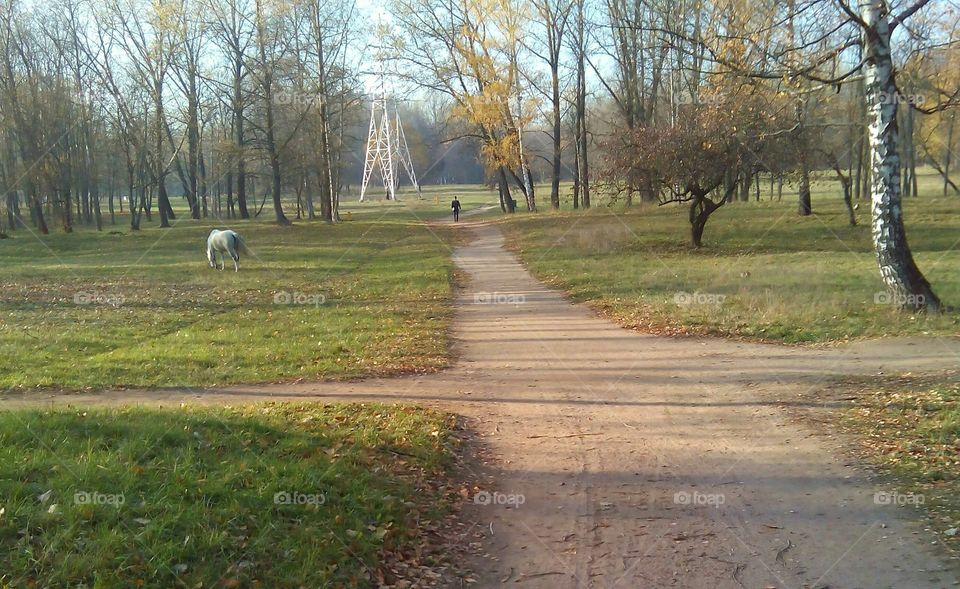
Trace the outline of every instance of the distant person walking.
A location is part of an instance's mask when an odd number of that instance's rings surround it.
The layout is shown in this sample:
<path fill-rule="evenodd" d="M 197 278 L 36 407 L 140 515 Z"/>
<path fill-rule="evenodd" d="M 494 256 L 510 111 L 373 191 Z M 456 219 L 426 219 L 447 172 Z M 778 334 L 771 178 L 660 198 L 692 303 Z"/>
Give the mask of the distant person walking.
<path fill-rule="evenodd" d="M 455 196 L 451 204 L 451 207 L 453 211 L 454 221 L 457 222 L 459 221 L 459 216 L 461 208 L 461 204 L 457 197 Z"/>

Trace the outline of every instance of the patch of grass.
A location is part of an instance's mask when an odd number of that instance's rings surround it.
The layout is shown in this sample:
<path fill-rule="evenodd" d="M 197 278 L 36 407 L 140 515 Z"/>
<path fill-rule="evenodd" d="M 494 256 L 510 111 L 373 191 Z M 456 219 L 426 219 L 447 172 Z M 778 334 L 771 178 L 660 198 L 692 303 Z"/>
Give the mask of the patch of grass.
<path fill-rule="evenodd" d="M 299 223 L 289 227 L 254 221 L 179 220 L 173 229 L 145 228 L 137 233 L 122 225 L 107 228 L 123 234 L 85 230 L 36 238 L 22 229 L 0 243 L 0 264 L 4 269 L 0 294 L 0 389 L 26 390 L 41 387 L 78 389 L 120 386 L 153 387 L 203 386 L 310 378 L 331 379 L 435 370 L 447 364 L 446 330 L 450 311 L 452 265 L 449 256 L 453 231 L 397 216 L 333 224 Z M 242 256 L 240 273 L 212 271 L 204 258 L 208 230 L 228 224 L 244 237 L 255 256 Z"/>
<path fill-rule="evenodd" d="M 891 477 L 900 494 L 924 495 L 923 506 L 941 533 L 953 529 L 953 534 L 944 534 L 942 538 L 956 550 L 960 550 L 960 469 L 960 377 L 956 372 L 948 375 L 884 377 L 848 379 L 836 387 L 852 401 L 849 407 L 838 415 L 837 422 L 843 430 L 854 435 L 857 451 L 883 474 Z"/>
<path fill-rule="evenodd" d="M 39 410 L 0 412 L 0 585 L 17 587 L 366 587 L 381 577 L 380 564 L 420 545 L 419 529 L 444 514 L 444 495 L 437 484 L 450 464 L 457 441 L 454 416 L 412 407 L 373 405 L 270 404 L 227 408 Z"/>
<path fill-rule="evenodd" d="M 851 338 L 917 334 L 960 334 L 960 316 L 955 312 L 932 316 L 904 314 L 883 300 L 886 295 L 871 246 L 868 201 L 861 201 L 858 226 L 849 228 L 835 182 L 814 183 L 814 216 L 799 217 L 789 187 L 782 202 L 768 200 L 731 203 L 718 210 L 707 225 L 704 248 L 695 252 L 688 247 L 689 231 L 685 207 L 637 205 L 629 209 L 599 205 L 589 211 L 518 215 L 503 225 L 512 247 L 539 278 L 568 291 L 575 301 L 587 302 L 624 325 L 657 332 L 715 334 L 794 343 L 840 341 Z M 936 179 L 927 174 L 920 197 L 904 201 L 909 240 L 918 263 L 943 301 L 949 305 L 960 306 L 960 249 L 960 198 L 933 197 Z"/>

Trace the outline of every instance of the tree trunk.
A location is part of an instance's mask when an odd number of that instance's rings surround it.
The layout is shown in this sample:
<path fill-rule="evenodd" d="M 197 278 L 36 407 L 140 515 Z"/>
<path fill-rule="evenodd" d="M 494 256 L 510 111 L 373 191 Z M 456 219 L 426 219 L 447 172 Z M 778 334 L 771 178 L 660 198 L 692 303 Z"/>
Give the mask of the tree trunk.
<path fill-rule="evenodd" d="M 943 191 L 943 195 L 947 197 L 950 180 L 949 176 L 950 172 L 953 141 L 956 115 L 956 113 L 952 111 L 950 118 L 947 135 L 947 142 L 945 148 L 943 172 L 944 180 Z"/>
<path fill-rule="evenodd" d="M 17 229 L 18 224 L 22 223 L 19 218 L 18 196 L 16 191 L 12 190 L 8 190 L 6 194 L 6 205 L 8 221 L 8 224 L 11 230 Z"/>
<path fill-rule="evenodd" d="M 918 184 L 916 170 L 916 155 L 915 132 L 915 113 L 912 105 L 907 108 L 907 119 L 909 126 L 908 134 L 909 146 L 909 164 L 911 191 L 912 197 L 918 197 Z"/>
<path fill-rule="evenodd" d="M 855 213 L 852 202 L 851 187 L 851 183 L 849 177 L 841 176 L 841 181 L 845 206 L 848 214 L 848 221 L 850 226 L 856 226 L 857 224 Z"/>
<path fill-rule="evenodd" d="M 332 168 L 329 131 L 329 127 L 327 123 L 328 115 L 325 98 L 320 107 L 319 136 L 319 146 L 316 164 L 316 171 L 319 189 L 321 218 L 330 224 L 334 221 L 333 208 L 334 193 L 335 189 L 332 174 Z"/>
<path fill-rule="evenodd" d="M 241 83 L 243 76 L 243 64 L 242 60 L 236 60 L 233 66 L 233 103 L 232 107 L 233 113 L 234 147 L 237 151 L 236 171 L 237 181 L 236 204 L 241 219 L 249 219 L 250 216 L 247 205 L 245 143 L 243 90 Z"/>
<path fill-rule="evenodd" d="M 102 231 L 103 227 L 103 223 L 101 201 L 100 193 L 98 188 L 92 195 L 94 218 L 97 231 Z"/>
<path fill-rule="evenodd" d="M 861 192 L 862 182 L 861 178 L 864 166 L 864 147 L 863 134 L 859 132 L 856 156 L 857 160 L 855 169 L 854 170 L 853 183 L 855 198 L 858 202 L 862 197 L 862 190 Z"/>
<path fill-rule="evenodd" d="M 697 212 L 696 205 L 691 205 L 691 213 L 690 217 L 691 229 L 691 245 L 695 248 L 700 248 L 702 245 L 702 237 L 706 221 L 706 216 Z"/>
<path fill-rule="evenodd" d="M 226 176 L 226 190 L 227 218 L 233 218 L 234 205 L 233 190 L 233 172 L 228 172 Z"/>
<path fill-rule="evenodd" d="M 580 165 L 580 161 L 579 154 L 574 154 L 574 158 L 573 163 L 574 167 L 573 172 L 573 210 L 576 210 L 580 208 L 580 174 L 577 170 Z"/>
<path fill-rule="evenodd" d="M 739 199 L 742 202 L 748 202 L 749 200 L 752 178 L 749 170 L 743 169 L 745 170 L 741 170 L 740 182 Z"/>
<path fill-rule="evenodd" d="M 724 194 L 729 196 L 727 197 L 732 199 L 732 195 L 735 193 L 736 179 L 735 172 L 733 168 L 727 168 L 724 172 Z"/>
<path fill-rule="evenodd" d="M 285 215 L 283 210 L 281 198 L 282 190 L 282 181 L 279 156 L 275 151 L 270 157 L 270 164 L 272 175 L 272 190 L 271 190 L 273 206 L 277 224 L 286 225 L 290 224 L 289 220 Z"/>
<path fill-rule="evenodd" d="M 202 214 L 205 219 L 209 214 L 208 194 L 209 190 L 206 163 L 202 148 L 199 153 L 198 162 L 198 169 L 200 185 L 200 196 L 202 208 Z M 202 137 L 200 140 L 201 146 L 203 142 Z"/>
<path fill-rule="evenodd" d="M 560 209 L 560 183 L 562 147 L 561 142 L 562 125 L 561 98 L 559 79 L 559 63 L 554 60 L 551 64 L 552 100 L 553 114 L 552 163 L 551 194 L 550 198 L 552 208 L 556 210 Z"/>
<path fill-rule="evenodd" d="M 572 208 L 575 210 L 579 209 L 580 179 L 580 160 L 579 147 L 578 144 L 575 148 L 574 161 L 573 180 L 572 203 Z M 575 142 L 579 139 L 575 137 Z"/>
<path fill-rule="evenodd" d="M 273 99 L 272 92 L 268 90 L 266 104 L 267 119 L 266 124 L 266 144 L 272 179 L 272 188 L 271 193 L 273 206 L 277 223 L 283 225 L 291 224 L 289 220 L 285 215 L 283 210 L 281 198 L 282 190 L 282 181 L 280 161 L 274 133 L 274 119 L 273 106 L 271 102 Z"/>
<path fill-rule="evenodd" d="M 48 225 L 47 226 L 39 197 L 36 193 L 35 187 L 31 186 L 30 189 L 30 207 L 38 229 L 40 233 L 45 235 L 49 233 Z"/>
<path fill-rule="evenodd" d="M 502 207 L 505 207 L 505 212 L 511 213 L 515 213 L 515 202 L 512 198 L 508 180 L 505 169 L 501 166 L 498 173 L 499 177 L 498 182 Z"/>
<path fill-rule="evenodd" d="M 71 191 L 68 189 L 63 191 L 64 206 L 63 225 L 63 229 L 64 233 L 72 233 L 73 229 L 73 222 L 71 208 L 72 204 Z"/>
<path fill-rule="evenodd" d="M 848 217 L 848 221 L 851 227 L 857 225 L 854 208 L 853 209 L 851 190 L 851 182 L 850 175 L 845 175 L 838 159 L 834 154 L 832 157 L 833 167 L 843 190 L 843 198 Z"/>
<path fill-rule="evenodd" d="M 910 140 L 911 138 L 909 114 L 909 107 L 904 111 L 900 111 L 900 120 L 903 124 L 901 131 L 900 141 L 901 163 L 901 173 L 902 183 L 901 194 L 902 198 L 909 198 L 911 195 L 912 183 L 910 179 L 911 168 L 910 165 Z"/>
<path fill-rule="evenodd" d="M 734 188 L 725 192 L 724 196 L 717 203 L 706 197 L 706 192 L 695 194 L 691 203 L 689 211 L 689 221 L 691 225 L 691 245 L 695 248 L 700 248 L 702 245 L 702 238 L 705 226 L 711 214 L 721 207 L 724 203 L 728 202 L 736 190 Z"/>
<path fill-rule="evenodd" d="M 893 295 L 895 303 L 905 309 L 940 311 L 941 303 L 916 265 L 907 241 L 903 220 L 900 187 L 900 156 L 897 143 L 897 101 L 883 98 L 897 96 L 890 45 L 890 31 L 883 0 L 869 0 L 861 3 L 861 14 L 866 27 L 864 32 L 866 95 L 870 124 L 870 142 L 872 177 L 872 234 L 881 275 L 886 285 Z"/>
<path fill-rule="evenodd" d="M 585 4 L 586 0 L 577 0 L 577 12 L 576 59 L 577 63 L 576 120 L 576 130 L 577 164 L 577 174 L 579 181 L 581 206 L 586 209 L 591 207 L 588 152 L 588 140 L 586 110 L 586 77 L 585 73 L 586 53 L 586 19 L 584 13 Z"/>
<path fill-rule="evenodd" d="M 532 176 L 532 172 L 529 166 L 524 166 L 521 171 L 524 173 L 525 187 L 526 187 L 525 194 L 528 212 L 536 212 L 535 187 Z"/>
<path fill-rule="evenodd" d="M 175 217 L 166 188 L 164 179 L 161 179 L 158 188 L 158 209 L 161 221 L 160 227 L 170 227 L 169 219 L 174 219 Z"/>
<path fill-rule="evenodd" d="M 807 216 L 812 214 L 812 209 L 809 168 L 805 157 L 801 156 L 800 168 L 799 195 L 798 211 L 800 216 Z"/>
<path fill-rule="evenodd" d="M 282 182 L 280 156 L 275 134 L 275 101 L 272 62 L 267 59 L 265 35 L 260 15 L 258 13 L 257 33 L 259 49 L 261 76 L 260 85 L 265 116 L 265 126 L 264 130 L 267 155 L 271 172 L 272 186 L 271 194 L 273 207 L 277 224 L 286 225 L 291 223 L 284 213 L 281 198 L 282 190 Z"/>
<path fill-rule="evenodd" d="M 658 200 L 657 190 L 656 190 L 653 179 L 649 177 L 645 177 L 641 187 L 641 202 L 653 203 Z"/>
<path fill-rule="evenodd" d="M 138 199 L 135 190 L 142 191 L 143 189 L 141 183 L 141 188 L 135 188 L 134 173 L 132 168 L 129 173 L 128 194 L 128 209 L 130 217 L 130 226 L 132 231 L 140 230 L 140 209 Z"/>
<path fill-rule="evenodd" d="M 200 219 L 199 195 L 200 158 L 199 103 L 197 84 L 197 71 L 192 67 L 188 67 L 188 103 L 187 132 L 188 154 L 187 173 L 189 184 L 187 188 L 192 218 Z"/>
<path fill-rule="evenodd" d="M 320 205 L 320 218 L 329 223 L 333 221 L 332 199 L 333 195 L 330 189 L 330 180 L 328 177 L 329 170 L 322 161 L 317 163 L 316 175 L 319 189 Z"/>
<path fill-rule="evenodd" d="M 308 219 L 312 220 L 316 218 L 314 206 L 314 199 L 312 187 L 310 185 L 310 174 L 308 169 L 305 164 L 303 167 L 302 182 L 304 193 L 304 200 Z"/>
<path fill-rule="evenodd" d="M 868 126 L 865 130 L 864 145 L 865 143 L 865 151 L 862 176 L 861 179 L 862 184 L 861 193 L 864 198 L 872 198 L 871 190 L 872 182 L 872 152 L 869 144 L 870 140 L 870 130 Z"/>

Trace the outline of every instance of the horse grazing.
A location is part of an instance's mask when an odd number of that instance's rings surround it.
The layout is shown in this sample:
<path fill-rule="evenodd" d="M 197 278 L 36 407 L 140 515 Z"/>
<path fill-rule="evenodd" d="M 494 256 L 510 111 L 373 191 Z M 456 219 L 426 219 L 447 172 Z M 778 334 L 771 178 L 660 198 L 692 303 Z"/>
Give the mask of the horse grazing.
<path fill-rule="evenodd" d="M 207 255 L 210 266 L 220 270 L 224 269 L 225 258 L 225 254 L 229 254 L 234 261 L 235 271 L 239 271 L 239 252 L 242 251 L 247 254 L 251 253 L 243 240 L 238 233 L 232 230 L 219 230 L 215 229 L 210 232 L 207 242 Z M 218 252 L 220 255 L 220 263 L 218 265 L 216 256 Z"/>

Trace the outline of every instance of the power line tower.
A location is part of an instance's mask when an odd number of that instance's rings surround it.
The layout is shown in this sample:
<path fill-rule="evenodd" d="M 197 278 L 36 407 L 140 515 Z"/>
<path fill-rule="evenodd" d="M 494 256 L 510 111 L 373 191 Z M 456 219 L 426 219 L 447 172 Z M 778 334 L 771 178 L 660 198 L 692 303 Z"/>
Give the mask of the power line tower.
<path fill-rule="evenodd" d="M 395 106 L 392 123 L 382 75 L 379 93 L 374 97 L 371 107 L 371 114 L 364 169 L 361 187 L 360 202 L 364 201 L 367 188 L 375 170 L 379 171 L 387 200 L 395 200 L 400 181 L 400 172 L 398 165 L 402 166 L 409 180 L 422 199 L 422 194 L 415 172 L 400 118 L 399 111 Z"/>

